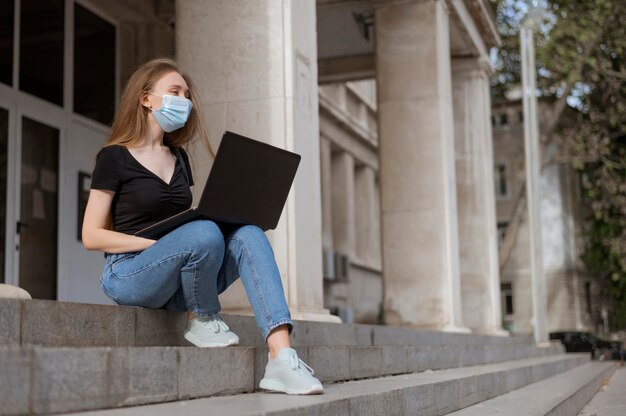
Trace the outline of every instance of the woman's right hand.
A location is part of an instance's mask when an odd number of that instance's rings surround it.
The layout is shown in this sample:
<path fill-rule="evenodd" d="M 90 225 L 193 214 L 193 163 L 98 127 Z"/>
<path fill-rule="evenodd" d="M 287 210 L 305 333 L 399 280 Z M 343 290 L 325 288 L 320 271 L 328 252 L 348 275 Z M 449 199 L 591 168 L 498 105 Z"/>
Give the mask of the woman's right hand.
<path fill-rule="evenodd" d="M 83 245 L 86 250 L 96 250 L 111 253 L 123 253 L 143 250 L 154 244 L 157 240 L 148 239 L 111 230 L 110 218 L 110 212 L 113 198 L 115 194 L 113 191 L 105 190 L 91 189 L 90 192 L 85 212 L 82 230 L 82 241 Z"/>

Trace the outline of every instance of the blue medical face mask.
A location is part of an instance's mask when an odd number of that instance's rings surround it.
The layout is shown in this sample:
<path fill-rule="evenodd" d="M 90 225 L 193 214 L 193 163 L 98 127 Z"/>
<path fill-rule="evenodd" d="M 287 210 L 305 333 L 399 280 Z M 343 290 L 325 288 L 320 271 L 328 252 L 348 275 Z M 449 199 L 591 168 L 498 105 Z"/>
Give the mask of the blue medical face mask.
<path fill-rule="evenodd" d="M 162 98 L 162 104 L 160 109 L 152 110 L 152 113 L 156 121 L 165 132 L 170 132 L 178 129 L 184 126 L 190 114 L 192 107 L 192 101 L 186 98 L 167 94 L 162 96 L 150 92 L 148 93 Z"/>

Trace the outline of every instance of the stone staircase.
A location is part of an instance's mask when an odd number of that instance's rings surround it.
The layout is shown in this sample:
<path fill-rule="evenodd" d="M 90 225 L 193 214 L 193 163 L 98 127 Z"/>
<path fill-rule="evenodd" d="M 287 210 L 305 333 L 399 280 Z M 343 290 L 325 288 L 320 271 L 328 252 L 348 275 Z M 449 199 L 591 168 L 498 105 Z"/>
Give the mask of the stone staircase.
<path fill-rule="evenodd" d="M 588 354 L 565 354 L 560 343 L 538 348 L 528 336 L 499 337 L 406 329 L 386 326 L 295 321 L 291 340 L 300 357 L 315 370 L 315 374 L 325 385 L 324 395 L 294 396 L 255 390 L 264 372 L 268 351 L 252 316 L 224 315 L 225 321 L 240 338 L 240 346 L 216 349 L 199 349 L 190 344 L 181 336 L 186 322 L 185 314 L 143 308 L 36 300 L 0 299 L 0 415 L 46 414 L 143 415 L 175 414 L 266 415 L 389 415 L 418 414 L 422 415 L 467 414 L 490 414 L 486 410 L 513 415 L 576 414 L 594 394 L 602 381 L 616 369 L 612 363 L 590 362 Z M 509 406 L 529 404 L 528 397 L 562 384 L 563 398 L 573 413 L 550 413 L 538 405 L 536 413 L 508 411 Z"/>

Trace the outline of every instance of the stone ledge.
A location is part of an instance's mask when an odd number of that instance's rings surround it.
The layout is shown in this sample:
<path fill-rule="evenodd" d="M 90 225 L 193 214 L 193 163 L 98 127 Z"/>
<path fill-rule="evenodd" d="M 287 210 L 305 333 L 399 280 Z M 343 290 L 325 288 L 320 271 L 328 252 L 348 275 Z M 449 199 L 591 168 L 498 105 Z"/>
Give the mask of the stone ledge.
<path fill-rule="evenodd" d="M 191 347 L 53 347 L 24 346 L 20 347 L 0 347 L 0 391 L 6 391 L 7 397 L 0 397 L 9 409 L 27 409 L 37 414 L 119 407 L 251 391 L 258 385 L 264 373 L 268 351 L 267 347 L 234 347 L 211 349 Z M 485 353 L 477 346 L 452 345 L 447 347 L 383 346 L 295 346 L 300 358 L 309 364 L 322 382 L 328 383 L 454 368 L 474 368 L 477 372 L 481 365 L 496 365 L 487 362 Z M 546 352 L 539 349 L 530 349 L 524 359 L 563 363 L 578 362 L 589 358 L 586 354 L 540 356 Z M 503 365 L 514 365 L 518 362 L 516 350 L 498 347 L 498 356 L 490 359 L 507 360 Z M 547 377 L 553 371 L 547 367 L 537 367 L 532 376 L 536 379 Z"/>
<path fill-rule="evenodd" d="M 541 381 L 510 392 L 506 394 L 463 409 L 450 414 L 456 416 L 489 416 L 502 415 L 502 409 L 507 409 L 507 414 L 522 414 L 530 416 L 561 415 L 577 415 L 582 408 L 593 396 L 605 380 L 612 374 L 616 367 L 616 363 L 598 362 L 591 362 L 558 374 L 553 377 L 542 377 Z"/>
<path fill-rule="evenodd" d="M 550 377 L 584 364 L 590 359 L 585 355 L 569 355 L 557 357 L 548 357 L 481 366 L 369 379 L 327 385 L 322 395 L 304 397 L 262 392 L 226 397 L 215 397 L 106 411 L 80 413 L 72 416 L 136 416 L 149 414 L 154 416 L 179 414 L 204 416 L 209 408 L 215 414 L 238 416 L 331 415 L 356 415 L 360 416 L 402 414 L 441 415 L 449 413 L 539 381 L 541 377 Z"/>
<path fill-rule="evenodd" d="M 106 408 L 112 408 L 226 394 L 249 392 L 253 390 L 254 347 L 232 347 L 220 349 L 206 349 L 178 347 L 94 347 L 78 348 L 28 347 L 0 347 L 0 415 L 25 414 L 44 414 Z"/>
<path fill-rule="evenodd" d="M 43 300 L 26 300 L 0 299 L 0 345 L 90 346 L 190 346 L 182 336 L 186 321 L 185 314 L 157 309 L 112 305 L 101 305 Z M 484 335 L 452 333 L 377 325 L 334 323 L 294 320 L 294 329 L 291 339 L 294 346 L 313 345 L 413 345 L 417 346 L 466 345 L 520 346 L 533 344 L 530 336 L 501 337 Z M 250 346 L 266 346 L 252 316 L 223 314 L 224 319 L 240 337 L 240 344 Z"/>

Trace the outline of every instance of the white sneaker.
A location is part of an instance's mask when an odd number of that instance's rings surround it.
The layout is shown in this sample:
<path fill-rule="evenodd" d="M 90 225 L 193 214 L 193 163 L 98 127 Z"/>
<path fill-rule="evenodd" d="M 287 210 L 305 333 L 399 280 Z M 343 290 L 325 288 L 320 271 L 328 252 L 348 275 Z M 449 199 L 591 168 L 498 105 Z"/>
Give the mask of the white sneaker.
<path fill-rule="evenodd" d="M 270 359 L 270 355 L 268 352 L 268 363 L 266 364 L 264 377 L 260 382 L 259 387 L 266 390 L 282 392 L 289 394 L 318 394 L 323 392 L 323 387 L 320 381 L 311 375 L 314 374 L 313 369 L 299 359 L 296 351 L 292 348 L 282 348 L 274 359 Z"/>
<path fill-rule="evenodd" d="M 239 342 L 239 337 L 231 331 L 218 312 L 206 318 L 196 316 L 188 321 L 187 326 L 184 332 L 184 337 L 193 344 L 199 347 L 223 347 L 231 345 L 237 345 Z"/>

